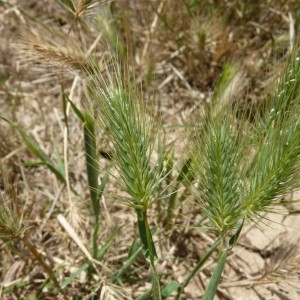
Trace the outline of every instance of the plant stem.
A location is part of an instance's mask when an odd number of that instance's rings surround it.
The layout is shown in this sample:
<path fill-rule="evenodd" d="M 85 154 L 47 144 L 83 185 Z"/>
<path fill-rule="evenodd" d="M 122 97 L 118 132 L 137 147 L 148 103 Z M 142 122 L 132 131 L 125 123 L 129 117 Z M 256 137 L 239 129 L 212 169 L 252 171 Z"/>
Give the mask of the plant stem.
<path fill-rule="evenodd" d="M 160 286 L 158 274 L 155 265 L 155 263 L 157 259 L 157 255 L 150 228 L 147 219 L 147 214 L 146 210 L 136 209 L 136 211 L 138 219 L 138 224 L 140 237 L 143 245 L 143 251 L 145 259 L 150 263 L 152 281 L 152 285 L 153 299 L 156 300 L 160 300 L 162 299 Z"/>
<path fill-rule="evenodd" d="M 162 299 L 160 285 L 158 274 L 154 264 L 150 263 L 151 268 L 152 284 L 153 299 L 156 300 L 160 300 Z"/>
<path fill-rule="evenodd" d="M 215 296 L 220 279 L 223 271 L 228 254 L 228 250 L 225 250 L 221 255 L 216 266 L 208 285 L 202 298 L 202 300 L 213 300 L 214 296 Z"/>
<path fill-rule="evenodd" d="M 181 285 L 181 286 L 179 289 L 176 297 L 175 300 L 179 300 L 182 292 L 183 292 L 184 288 L 188 285 L 191 279 L 197 274 L 199 270 L 204 264 L 211 255 L 218 245 L 219 245 L 220 239 L 219 237 L 212 245 L 209 249 L 204 255 L 198 262 L 192 271 L 185 279 Z"/>
<path fill-rule="evenodd" d="M 86 114 L 85 118 L 84 133 L 84 141 L 86 161 L 87 174 L 90 191 L 93 209 L 94 215 L 94 221 L 93 244 L 93 257 L 96 258 L 98 250 L 98 242 L 99 218 L 100 210 L 98 190 L 98 186 L 99 166 L 97 158 L 96 142 L 95 133 L 94 122 L 90 116 Z"/>
<path fill-rule="evenodd" d="M 140 295 L 137 299 L 136 297 L 136 300 L 146 300 L 151 299 L 152 291 L 152 286 L 151 288 L 147 290 L 144 294 Z"/>

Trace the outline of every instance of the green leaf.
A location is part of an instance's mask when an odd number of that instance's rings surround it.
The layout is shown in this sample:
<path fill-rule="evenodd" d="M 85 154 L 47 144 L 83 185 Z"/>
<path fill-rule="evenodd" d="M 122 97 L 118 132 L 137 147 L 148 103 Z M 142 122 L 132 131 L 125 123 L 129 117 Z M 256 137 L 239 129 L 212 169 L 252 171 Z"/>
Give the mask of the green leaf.
<path fill-rule="evenodd" d="M 41 161 L 36 161 L 38 162 L 22 162 L 21 165 L 25 167 L 34 167 L 45 166 L 45 163 Z"/>
<path fill-rule="evenodd" d="M 186 160 L 186 161 L 182 167 L 177 178 L 177 181 L 180 182 L 181 182 L 187 179 L 189 182 L 193 180 L 193 175 L 191 171 L 191 165 L 192 159 L 190 158 Z"/>
<path fill-rule="evenodd" d="M 143 247 L 143 253 L 146 260 L 152 263 L 158 259 L 155 246 L 153 241 L 152 236 L 147 220 L 146 214 L 139 209 L 136 209 L 138 221 L 138 225 L 139 231 L 140 236 Z"/>
<path fill-rule="evenodd" d="M 59 2 L 71 12 L 74 13 L 76 13 L 76 10 L 74 6 L 72 1 L 70 0 L 59 0 Z"/>
<path fill-rule="evenodd" d="M 181 285 L 176 281 L 172 281 L 167 284 L 166 284 L 162 290 L 162 296 L 166 298 L 167 297 L 171 295 L 174 291 L 179 290 L 177 289 L 181 287 Z"/>
<path fill-rule="evenodd" d="M 85 155 L 87 172 L 88 180 L 94 211 L 95 214 L 99 214 L 99 208 L 98 187 L 99 167 L 97 151 L 97 147 L 95 138 L 95 134 L 94 121 L 86 114 L 84 129 L 84 137 Z"/>
<path fill-rule="evenodd" d="M 244 224 L 244 218 L 242 222 L 243 223 L 241 223 L 236 232 L 230 239 L 229 242 L 229 249 L 232 249 L 236 243 L 238 239 L 239 236 Z"/>
<path fill-rule="evenodd" d="M 105 188 L 107 182 L 110 174 L 110 169 L 108 169 L 104 175 L 99 186 L 98 185 L 97 194 L 98 199 L 101 198 Z"/>
<path fill-rule="evenodd" d="M 104 190 L 108 177 L 108 172 L 104 177 L 100 185 L 98 185 L 99 169 L 98 157 L 96 141 L 95 133 L 94 120 L 90 114 L 83 114 L 71 100 L 66 96 L 74 112 L 84 125 L 84 138 L 85 152 L 87 173 L 88 181 L 93 205 L 94 213 L 98 215 L 99 213 L 99 200 Z"/>
<path fill-rule="evenodd" d="M 116 272 L 115 272 L 113 276 L 115 279 L 119 279 L 119 278 L 134 262 L 140 254 L 142 250 L 142 246 L 137 247 L 134 252 L 133 250 L 129 255 L 127 259 L 123 264 L 121 268 Z"/>
<path fill-rule="evenodd" d="M 65 177 L 64 173 L 62 173 L 60 169 L 55 166 L 51 159 L 40 147 L 33 137 L 27 134 L 23 129 L 16 125 L 6 118 L 2 116 L 0 116 L 0 118 L 9 124 L 20 133 L 22 139 L 25 144 L 30 151 L 41 160 L 43 164 L 44 164 L 63 182 L 65 182 Z"/>
<path fill-rule="evenodd" d="M 75 271 L 71 274 L 69 278 L 68 278 L 62 283 L 61 288 L 63 289 L 69 285 L 81 272 L 89 268 L 91 264 L 91 262 L 87 262 L 82 265 Z M 112 243 L 118 232 L 118 230 L 115 230 L 112 234 L 108 240 L 100 250 L 98 251 L 96 259 L 101 260 L 104 256 L 107 250 L 108 250 Z"/>
<path fill-rule="evenodd" d="M 33 138 L 20 128 L 16 127 L 21 135 L 22 138 L 24 142 L 30 151 L 44 162 L 44 163 L 59 179 L 63 182 L 65 182 L 65 179 L 64 174 L 61 173 L 59 169 L 55 166 L 49 156 L 44 152 Z"/>
<path fill-rule="evenodd" d="M 90 264 L 91 263 L 87 262 L 82 265 L 75 271 L 71 274 L 69 278 L 68 278 L 62 283 L 61 288 L 63 289 L 69 285 L 81 272 L 89 268 Z"/>
<path fill-rule="evenodd" d="M 132 256 L 133 254 L 140 246 L 138 242 L 138 240 L 137 236 L 135 236 L 129 249 L 128 250 L 128 258 Z"/>
<path fill-rule="evenodd" d="M 153 288 L 149 289 L 141 295 L 136 298 L 136 300 L 147 300 L 151 299 L 152 289 Z"/>
<path fill-rule="evenodd" d="M 84 139 L 85 151 L 87 174 L 89 187 L 94 210 L 94 214 L 99 214 L 99 198 L 102 194 L 107 180 L 107 174 L 104 178 L 106 180 L 102 181 L 100 187 L 98 184 L 99 171 L 99 167 L 97 149 L 95 133 L 94 121 L 90 114 L 84 115 L 70 99 L 66 96 L 73 110 L 76 115 L 84 124 Z M 99 186 L 101 189 L 103 190 L 99 190 Z"/>
<path fill-rule="evenodd" d="M 62 158 L 58 151 L 55 151 L 55 159 L 58 171 L 62 174 L 63 174 L 63 175 L 65 179 L 65 166 Z"/>
<path fill-rule="evenodd" d="M 162 299 L 160 287 L 159 278 L 157 271 L 153 263 L 151 262 L 150 261 L 151 272 L 152 292 L 153 300 L 160 300 Z"/>
<path fill-rule="evenodd" d="M 224 251 L 221 255 L 215 268 L 211 278 L 208 285 L 202 298 L 202 300 L 213 300 L 214 297 L 216 293 L 217 289 L 225 264 L 228 255 L 228 251 Z"/>
<path fill-rule="evenodd" d="M 86 121 L 86 120 L 84 116 L 74 103 L 70 100 L 68 96 L 66 94 L 66 97 L 68 100 L 74 112 L 84 124 Z"/>
<path fill-rule="evenodd" d="M 116 229 L 112 234 L 111 236 L 101 249 L 98 252 L 96 258 L 99 260 L 101 260 L 104 256 L 107 250 L 108 250 L 112 243 L 114 239 L 117 235 L 119 231 L 119 229 Z"/>

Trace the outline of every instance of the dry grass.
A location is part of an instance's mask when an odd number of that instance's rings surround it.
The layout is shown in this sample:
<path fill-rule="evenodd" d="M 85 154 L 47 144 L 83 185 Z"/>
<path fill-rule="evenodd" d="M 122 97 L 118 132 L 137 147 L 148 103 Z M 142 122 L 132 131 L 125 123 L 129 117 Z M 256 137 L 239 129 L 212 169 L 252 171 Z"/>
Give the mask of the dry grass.
<path fill-rule="evenodd" d="M 299 32 L 300 7 L 297 1 L 265 1 L 259 5 L 256 1 L 174 1 L 162 0 L 132 1 L 128 0 L 104 3 L 88 9 L 78 5 L 75 14 L 68 13 L 55 0 L 39 1 L 15 1 L 0 3 L 0 113 L 18 124 L 34 137 L 42 148 L 55 160 L 59 156 L 68 163 L 69 189 L 44 167 L 26 163 L 38 160 L 25 148 L 17 133 L 1 121 L 0 136 L 1 179 L 0 188 L 5 199 L 12 199 L 17 215 L 22 219 L 28 241 L 33 245 L 45 263 L 54 270 L 61 282 L 85 262 L 86 255 L 82 249 L 91 249 L 91 235 L 92 219 L 83 152 L 82 126 L 69 108 L 66 113 L 68 120 L 68 133 L 64 119 L 62 93 L 68 93 L 79 108 L 83 107 L 82 99 L 84 95 L 80 81 L 64 72 L 65 67 L 75 72 L 80 71 L 92 54 L 99 58 L 106 57 L 106 52 L 116 48 L 116 31 L 120 41 L 116 51 L 121 59 L 126 57 L 130 62 L 132 76 L 153 99 L 156 105 L 156 110 L 162 117 L 169 145 L 175 144 L 175 163 L 179 170 L 184 154 L 180 134 L 173 129 L 188 124 L 195 107 L 210 101 L 216 91 L 225 63 L 234 67 L 236 76 L 232 84 L 222 92 L 225 100 L 229 94 L 243 111 L 252 111 L 253 105 L 257 111 L 271 92 L 272 85 Z M 285 299 L 297 299 L 299 292 L 298 283 L 282 286 L 277 282 L 299 267 L 299 247 L 294 244 L 269 250 L 268 245 L 278 238 L 280 232 L 299 232 L 299 216 L 291 214 L 285 218 L 281 217 L 273 221 L 287 226 L 253 227 L 245 232 L 239 248 L 234 252 L 225 272 L 217 299 L 243 299 L 246 292 L 249 299 Z M 139 257 L 118 282 L 112 283 L 106 277 L 108 273 L 118 271 L 126 258 L 136 232 L 136 221 L 133 212 L 114 199 L 115 192 L 125 197 L 113 183 L 109 183 L 101 200 L 102 212 L 98 245 L 103 246 L 115 228 L 119 228 L 118 234 L 100 266 L 94 266 L 97 271 L 87 286 L 82 274 L 64 289 L 68 299 L 134 299 L 149 287 L 149 274 L 143 257 Z M 189 204 L 188 198 L 182 207 L 171 230 L 157 233 L 159 255 L 162 259 L 159 269 L 163 283 L 176 279 L 182 281 L 213 240 L 213 236 L 193 228 L 200 218 L 200 212 Z M 30 252 L 23 239 L 1 246 L 1 299 L 59 299 L 59 291 L 45 279 L 49 276 Z M 211 273 L 211 259 L 183 292 L 182 299 L 199 299 Z M 80 243 L 60 225 L 56 216 L 67 213 L 73 223 Z M 92 13 L 98 13 L 97 22 L 102 31 L 83 36 L 80 31 L 86 28 Z M 104 136 L 99 136 L 99 147 L 104 157 L 108 148 Z M 153 208 L 149 217 L 152 225 L 158 225 L 157 211 Z M 100 162 L 103 173 L 111 161 L 102 156 Z M 41 24 L 55 25 L 55 30 L 50 31 Z M 266 252 L 271 257 L 266 267 Z M 187 8 L 188 3 L 196 4 Z"/>

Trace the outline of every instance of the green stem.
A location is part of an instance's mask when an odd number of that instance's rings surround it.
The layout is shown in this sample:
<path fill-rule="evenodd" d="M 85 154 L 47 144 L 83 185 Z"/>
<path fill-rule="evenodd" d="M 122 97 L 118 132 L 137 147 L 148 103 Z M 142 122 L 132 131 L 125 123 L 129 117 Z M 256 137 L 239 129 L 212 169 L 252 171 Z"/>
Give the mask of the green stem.
<path fill-rule="evenodd" d="M 160 286 L 159 277 L 156 269 L 154 264 L 150 264 L 151 268 L 152 283 L 153 299 L 156 300 L 160 300 L 162 299 Z"/>
<path fill-rule="evenodd" d="M 221 255 L 216 266 L 208 285 L 202 298 L 202 300 L 213 300 L 214 297 L 217 291 L 217 289 L 225 264 L 228 254 L 228 250 L 225 250 Z"/>
<path fill-rule="evenodd" d="M 204 255 L 198 262 L 194 268 L 185 279 L 181 285 L 181 286 L 179 289 L 176 297 L 175 300 L 179 300 L 182 292 L 183 292 L 184 288 L 188 285 L 191 279 L 197 274 L 200 269 L 211 255 L 218 245 L 219 245 L 220 239 L 219 237 L 212 245 L 209 249 Z"/>
<path fill-rule="evenodd" d="M 94 215 L 94 220 L 93 245 L 93 257 L 96 258 L 98 251 L 98 239 L 99 221 L 100 207 L 98 191 L 98 185 L 99 167 L 97 157 L 95 134 L 94 123 L 90 116 L 86 114 L 85 120 L 86 124 L 84 126 L 84 137 L 85 153 L 88 183 L 89 185 L 92 203 Z"/>
<path fill-rule="evenodd" d="M 147 219 L 147 212 L 140 209 L 136 209 L 137 216 L 138 218 L 138 222 L 139 232 L 143 247 L 143 251 L 145 259 L 149 262 L 151 270 L 152 284 L 153 299 L 156 300 L 160 300 L 162 299 L 161 295 L 161 291 L 160 287 L 159 278 L 155 265 L 155 263 L 157 259 L 157 255 L 150 228 Z"/>
<path fill-rule="evenodd" d="M 98 240 L 99 224 L 99 215 L 95 215 L 94 222 L 93 240 L 93 256 L 96 260 L 97 259 L 98 247 Z"/>

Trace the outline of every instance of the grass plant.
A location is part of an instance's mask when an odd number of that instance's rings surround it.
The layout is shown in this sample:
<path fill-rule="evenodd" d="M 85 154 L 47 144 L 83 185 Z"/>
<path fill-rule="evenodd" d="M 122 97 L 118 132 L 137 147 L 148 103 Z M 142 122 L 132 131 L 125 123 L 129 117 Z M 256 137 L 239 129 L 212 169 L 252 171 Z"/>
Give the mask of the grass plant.
<path fill-rule="evenodd" d="M 159 279 L 155 266 L 157 258 L 157 254 L 148 221 L 147 212 L 151 205 L 159 196 L 157 190 L 161 180 L 162 180 L 156 166 L 151 166 L 152 145 L 151 140 L 152 131 L 141 101 L 136 93 L 124 79 L 129 73 L 122 74 L 118 66 L 113 71 L 115 78 L 101 78 L 99 72 L 94 72 L 99 76 L 92 79 L 88 84 L 88 92 L 92 105 L 100 108 L 99 119 L 102 128 L 106 128 L 113 145 L 113 160 L 122 179 L 121 187 L 126 191 L 131 198 L 125 204 L 135 209 L 137 216 L 138 229 L 143 247 L 144 256 L 150 264 L 152 276 L 153 294 L 153 299 L 161 299 L 161 295 Z"/>

